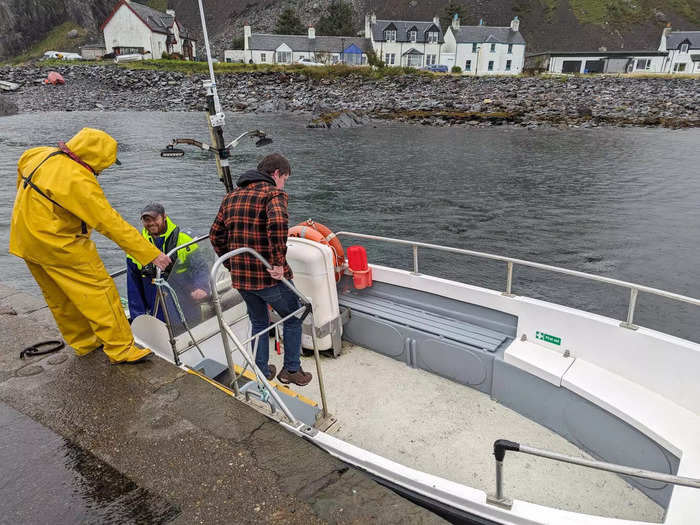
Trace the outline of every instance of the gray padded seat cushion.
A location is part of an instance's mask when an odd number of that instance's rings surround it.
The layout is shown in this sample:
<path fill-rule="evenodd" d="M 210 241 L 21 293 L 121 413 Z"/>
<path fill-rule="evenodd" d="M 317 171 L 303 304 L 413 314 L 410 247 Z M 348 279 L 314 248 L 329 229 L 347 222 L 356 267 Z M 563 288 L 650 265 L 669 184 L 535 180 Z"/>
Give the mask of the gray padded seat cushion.
<path fill-rule="evenodd" d="M 402 325 L 491 352 L 495 352 L 498 347 L 506 340 L 507 336 L 496 331 L 463 321 L 375 296 L 357 296 L 349 294 L 343 294 L 340 298 L 340 304 L 349 308 L 353 311 L 360 312 Z"/>

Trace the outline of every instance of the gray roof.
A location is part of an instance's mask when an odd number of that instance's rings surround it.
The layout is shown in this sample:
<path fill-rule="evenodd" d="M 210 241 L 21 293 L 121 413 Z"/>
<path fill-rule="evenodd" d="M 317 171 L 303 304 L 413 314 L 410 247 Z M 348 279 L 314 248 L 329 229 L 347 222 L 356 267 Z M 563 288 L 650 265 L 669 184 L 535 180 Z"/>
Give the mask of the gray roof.
<path fill-rule="evenodd" d="M 439 31 L 438 40 L 439 44 L 444 42 L 443 33 L 439 23 L 436 24 L 432 21 L 408 21 L 386 20 L 377 20 L 375 24 L 372 24 L 372 32 L 374 41 L 385 41 L 384 34 L 385 29 L 391 28 L 392 23 L 396 30 L 396 42 L 409 42 L 408 31 L 415 29 L 417 33 L 416 43 L 423 43 L 427 42 L 427 34 L 431 29 Z"/>
<path fill-rule="evenodd" d="M 458 29 L 451 28 L 457 43 L 480 43 L 484 42 L 491 43 L 525 44 L 525 40 L 519 31 L 512 31 L 510 27 L 494 27 L 480 25 L 482 26 L 462 26 Z"/>
<path fill-rule="evenodd" d="M 172 25 L 175 21 L 175 17 L 169 14 L 157 10 L 136 2 L 128 2 L 128 6 L 141 18 L 152 31 L 165 34 L 170 34 Z M 181 38 L 194 39 L 190 31 L 185 28 L 178 20 L 177 23 Z"/>
<path fill-rule="evenodd" d="M 414 48 L 410 48 L 408 51 L 404 52 L 402 56 L 411 55 L 425 55 L 422 52 Z"/>
<path fill-rule="evenodd" d="M 668 50 L 674 49 L 678 49 L 682 43 L 688 41 L 689 45 L 689 49 L 700 49 L 700 31 L 673 31 L 668 33 L 666 46 Z"/>
<path fill-rule="evenodd" d="M 369 40 L 361 37 L 323 36 L 317 36 L 313 39 L 309 39 L 307 35 L 285 35 L 252 33 L 249 42 L 249 48 L 253 50 L 268 51 L 274 51 L 283 43 L 288 45 L 293 51 L 300 52 L 317 52 L 339 53 L 353 44 L 366 53 L 371 49 L 371 44 Z"/>

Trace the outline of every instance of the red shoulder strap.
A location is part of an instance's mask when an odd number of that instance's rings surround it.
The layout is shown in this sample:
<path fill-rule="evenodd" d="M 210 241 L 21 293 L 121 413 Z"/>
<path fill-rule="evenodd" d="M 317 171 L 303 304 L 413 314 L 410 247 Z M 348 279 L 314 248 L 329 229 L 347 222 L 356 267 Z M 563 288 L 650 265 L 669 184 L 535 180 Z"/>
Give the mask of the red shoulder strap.
<path fill-rule="evenodd" d="M 61 141 L 62 142 L 58 142 L 58 146 L 60 150 L 73 160 L 90 171 L 93 175 L 97 175 L 94 169 L 89 165 L 81 159 L 73 152 L 69 149 L 65 143 Z"/>

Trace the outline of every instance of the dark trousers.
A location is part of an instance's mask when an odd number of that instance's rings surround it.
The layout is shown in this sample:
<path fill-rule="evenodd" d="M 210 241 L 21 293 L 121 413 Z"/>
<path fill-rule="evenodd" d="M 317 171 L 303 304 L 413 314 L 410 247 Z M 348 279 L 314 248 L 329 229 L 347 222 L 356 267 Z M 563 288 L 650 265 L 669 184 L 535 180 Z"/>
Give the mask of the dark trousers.
<path fill-rule="evenodd" d="M 300 308 L 301 304 L 297 295 L 281 282 L 277 285 L 259 290 L 238 290 L 247 305 L 248 312 L 252 326 L 252 334 L 256 334 L 267 328 L 270 322 L 268 308 L 268 304 L 283 318 Z M 302 322 L 298 317 L 294 316 L 283 323 L 284 349 L 284 368 L 291 372 L 297 372 L 301 366 L 300 358 L 301 348 Z M 255 360 L 256 364 L 263 374 L 269 374 L 268 362 L 269 358 L 269 332 L 265 332 L 258 340 L 257 351 Z"/>

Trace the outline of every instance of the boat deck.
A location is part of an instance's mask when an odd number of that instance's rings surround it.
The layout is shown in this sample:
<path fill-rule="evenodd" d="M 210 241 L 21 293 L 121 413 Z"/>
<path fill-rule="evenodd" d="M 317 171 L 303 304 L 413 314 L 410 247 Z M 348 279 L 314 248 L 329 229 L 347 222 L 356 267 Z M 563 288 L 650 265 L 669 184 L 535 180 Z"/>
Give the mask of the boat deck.
<path fill-rule="evenodd" d="M 322 363 L 329 408 L 338 421 L 328 432 L 339 438 L 400 463 L 490 493 L 495 488 L 495 468 L 491 445 L 496 439 L 505 438 L 542 448 L 580 457 L 591 457 L 557 434 L 490 399 L 486 394 L 364 348 L 344 342 L 343 353 L 339 358 L 322 357 Z M 654 522 L 662 522 L 664 509 L 614 474 L 584 468 L 521 454 L 510 454 L 504 466 L 505 496 L 566 510 L 602 516 Z M 295 391 L 321 402 L 315 377 L 311 384 Z M 316 373 L 312 356 L 303 359 L 303 369 Z M 271 350 L 271 360 L 280 370 L 282 358 Z"/>

